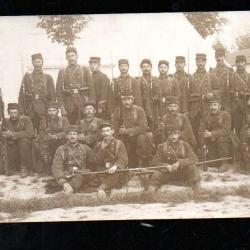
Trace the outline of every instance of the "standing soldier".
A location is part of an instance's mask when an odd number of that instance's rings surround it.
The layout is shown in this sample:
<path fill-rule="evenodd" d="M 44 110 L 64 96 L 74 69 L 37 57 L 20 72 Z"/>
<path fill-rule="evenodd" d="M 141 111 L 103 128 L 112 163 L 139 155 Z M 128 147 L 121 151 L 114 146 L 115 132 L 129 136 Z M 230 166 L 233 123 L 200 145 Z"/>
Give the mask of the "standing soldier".
<path fill-rule="evenodd" d="M 127 168 L 128 160 L 127 152 L 125 146 L 123 142 L 113 137 L 114 133 L 114 129 L 110 123 L 103 123 L 100 128 L 102 134 L 103 140 L 97 144 L 94 150 L 97 159 L 98 169 L 96 170 L 100 171 L 107 170 L 108 174 L 104 176 L 99 178 L 98 195 L 104 197 L 106 196 L 105 191 L 113 188 L 121 184 L 122 180 L 122 175 L 116 172 L 119 170 Z"/>
<path fill-rule="evenodd" d="M 91 149 L 87 145 L 81 144 L 78 141 L 79 129 L 77 125 L 72 125 L 67 128 L 66 136 L 67 142 L 59 147 L 56 151 L 54 159 L 52 166 L 52 172 L 55 179 L 58 185 L 62 187 L 67 195 L 70 195 L 74 192 L 78 192 L 82 185 L 88 184 L 90 180 L 90 176 L 86 176 L 79 174 L 72 175 L 73 171 L 79 170 L 83 171 L 90 172 L 90 166 L 96 163 L 95 158 Z"/>
<path fill-rule="evenodd" d="M 246 112 L 245 107 L 246 109 L 247 98 L 249 97 L 250 87 L 250 78 L 249 74 L 246 70 L 246 56 L 242 55 L 238 55 L 237 57 L 236 55 L 236 71 L 233 75 L 232 79 L 232 83 L 230 87 L 230 108 L 232 116 L 232 128 L 236 130 L 237 135 L 239 135 L 244 119 L 245 115 L 246 117 Z"/>
<path fill-rule="evenodd" d="M 159 130 L 155 134 L 155 141 L 157 145 L 161 143 L 165 142 L 169 135 L 171 128 L 176 124 L 178 124 L 180 128 L 180 139 L 185 141 L 189 143 L 195 151 L 197 147 L 197 142 L 193 132 L 191 124 L 186 114 L 183 114 L 179 112 L 179 98 L 177 97 L 172 97 L 170 96 L 166 98 L 167 108 L 167 112 L 163 117 L 163 122 L 162 126 L 163 131 Z"/>
<path fill-rule="evenodd" d="M 232 80 L 233 72 L 234 72 L 232 68 L 227 66 L 225 63 L 225 49 L 223 48 L 219 48 L 215 50 L 215 57 L 217 64 L 215 68 L 210 68 L 210 73 L 211 73 L 215 74 L 219 82 L 219 87 L 221 95 L 222 101 L 222 109 L 225 110 L 229 111 L 230 99 L 230 87 Z"/>
<path fill-rule="evenodd" d="M 59 70 L 56 86 L 57 100 L 63 111 L 65 110 L 67 112 L 67 116 L 70 124 L 75 124 L 77 120 L 80 120 L 80 115 L 81 113 L 80 108 L 85 102 L 90 101 L 95 102 L 95 92 L 93 83 L 90 71 L 87 67 L 81 66 L 77 63 L 78 57 L 76 49 L 73 47 L 69 47 L 66 51 L 66 58 L 68 62 L 68 66 L 66 68 Z"/>
<path fill-rule="evenodd" d="M 57 103 L 55 102 L 49 102 L 47 106 L 47 114 L 46 119 L 41 121 L 40 123 L 39 130 L 39 136 L 38 145 L 37 145 L 33 145 L 37 148 L 37 146 L 38 146 L 39 153 L 37 158 L 35 158 L 36 160 L 40 157 L 42 159 L 46 169 L 42 169 L 49 172 L 51 169 L 51 167 L 56 149 L 61 145 L 65 143 L 66 130 L 69 125 L 69 123 L 66 117 L 62 117 L 58 115 L 59 113 L 59 107 Z"/>
<path fill-rule="evenodd" d="M 35 133 L 38 133 L 40 120 L 45 118 L 46 111 L 46 105 L 48 101 L 55 101 L 56 99 L 55 88 L 54 84 L 53 79 L 50 75 L 43 73 L 43 60 L 42 55 L 39 53 L 32 55 L 33 72 L 25 74 L 22 81 L 18 100 L 20 108 L 21 113 L 30 117 L 32 121 Z"/>
<path fill-rule="evenodd" d="M 95 117 L 96 112 L 95 105 L 95 104 L 91 102 L 86 102 L 83 107 L 84 111 L 84 117 L 80 122 L 80 133 L 78 139 L 80 143 L 82 143 L 86 144 L 91 148 L 93 148 L 96 144 L 102 140 L 102 137 L 100 131 L 100 127 L 103 122 L 104 122 L 102 119 Z"/>
<path fill-rule="evenodd" d="M 128 153 L 129 161 L 129 168 L 140 167 L 145 166 L 150 157 L 149 146 L 147 135 L 147 121 L 145 112 L 142 108 L 137 106 L 133 104 L 135 98 L 129 94 L 123 93 L 122 100 L 122 105 L 115 110 L 113 115 L 112 122 L 114 129 L 114 133 L 116 138 L 120 138 L 124 143 Z"/>
<path fill-rule="evenodd" d="M 174 78 L 177 82 L 181 92 L 180 105 L 180 111 L 181 113 L 185 113 L 189 111 L 189 98 L 189 89 L 190 75 L 187 73 L 186 73 L 184 69 L 186 65 L 185 58 L 184 56 L 176 56 L 175 64 L 176 70 L 176 71 L 173 75 Z"/>
<path fill-rule="evenodd" d="M 110 118 L 111 110 L 109 110 L 109 102 L 108 104 L 109 97 L 111 90 L 110 81 L 106 74 L 102 73 L 100 70 L 100 64 L 101 58 L 97 57 L 90 57 L 89 62 L 89 67 L 92 73 L 92 78 L 95 90 L 96 98 L 96 104 L 97 112 L 96 116 L 105 120 L 109 120 Z"/>
<path fill-rule="evenodd" d="M 31 171 L 31 144 L 34 133 L 31 119 L 27 116 L 20 115 L 19 106 L 17 103 L 8 103 L 8 110 L 9 118 L 5 119 L 3 123 L 4 128 L 1 136 L 6 139 L 7 147 L 7 155 L 8 169 L 13 172 L 21 170 L 21 177 L 26 177 L 29 173 L 27 172 Z"/>
<path fill-rule="evenodd" d="M 157 80 L 157 92 L 156 96 L 158 97 L 160 101 L 160 106 L 159 104 L 160 109 L 159 116 L 161 116 L 162 117 L 166 112 L 166 98 L 169 96 L 175 96 L 179 98 L 181 97 L 181 93 L 180 89 L 176 80 L 168 75 L 169 67 L 169 62 L 165 60 L 160 60 L 158 64 L 158 69 L 160 74 L 158 79 Z"/>
<path fill-rule="evenodd" d="M 164 142 L 157 151 L 154 157 L 152 162 L 152 166 L 159 166 L 166 165 L 166 171 L 155 171 L 152 175 L 149 181 L 149 185 L 146 192 L 150 193 L 156 191 L 161 185 L 168 184 L 170 180 L 175 180 L 182 181 L 192 187 L 193 191 L 198 191 L 200 186 L 200 173 L 199 168 L 195 165 L 198 161 L 198 157 L 193 151 L 191 147 L 187 142 L 180 140 L 180 129 L 177 123 L 175 126 L 171 127 L 170 132 L 169 138 Z"/>
<path fill-rule="evenodd" d="M 221 98 L 215 95 L 208 100 L 209 106 L 209 112 L 205 116 L 201 122 L 199 132 L 199 137 L 201 144 L 206 144 L 200 146 L 207 149 L 207 155 L 205 156 L 208 158 L 203 160 L 211 160 L 224 157 L 230 157 L 230 142 L 231 122 L 231 118 L 230 114 L 226 111 L 221 111 Z M 228 165 L 225 164 L 220 165 L 220 171 L 225 171 Z"/>
<path fill-rule="evenodd" d="M 136 106 L 142 107 L 143 106 L 142 101 L 141 91 L 139 83 L 136 79 L 130 76 L 128 72 L 129 70 L 129 63 L 127 59 L 120 59 L 118 62 L 121 75 L 117 78 L 113 79 L 114 87 L 114 103 L 113 105 L 115 110 L 116 107 L 120 107 L 122 102 L 121 98 L 124 94 L 125 93 L 129 92 L 134 98 L 134 102 Z"/>
<path fill-rule="evenodd" d="M 156 81 L 157 77 L 152 76 L 152 64 L 150 59 L 143 59 L 141 62 L 140 66 L 143 74 L 140 78 L 139 76 L 139 81 L 141 88 L 142 97 L 143 103 L 143 107 L 146 113 L 148 123 L 150 131 L 154 132 L 155 123 L 159 117 L 155 117 L 155 112 L 154 112 L 158 103 L 157 104 L 157 99 L 155 100 Z"/>
<path fill-rule="evenodd" d="M 200 125 L 200 121 L 202 117 L 207 111 L 208 109 L 206 101 L 208 99 L 214 95 L 219 93 L 219 84 L 217 79 L 215 75 L 207 72 L 205 67 L 206 65 L 206 54 L 196 54 L 196 61 L 197 69 L 195 73 L 191 76 L 190 87 L 190 96 L 189 100 L 190 104 L 190 119 L 193 130 L 197 137 L 198 130 Z"/>

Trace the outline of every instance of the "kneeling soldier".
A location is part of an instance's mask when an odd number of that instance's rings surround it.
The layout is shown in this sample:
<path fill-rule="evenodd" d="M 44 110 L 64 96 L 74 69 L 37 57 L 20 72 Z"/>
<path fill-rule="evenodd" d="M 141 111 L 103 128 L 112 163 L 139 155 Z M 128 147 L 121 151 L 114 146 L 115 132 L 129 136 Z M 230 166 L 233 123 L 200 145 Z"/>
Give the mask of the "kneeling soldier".
<path fill-rule="evenodd" d="M 140 107 L 133 104 L 134 100 L 134 97 L 129 95 L 123 95 L 122 98 L 122 105 L 115 110 L 112 119 L 112 123 L 114 128 L 115 136 L 116 137 L 121 139 L 125 145 L 128 153 L 129 161 L 129 168 L 140 167 L 145 166 L 149 158 L 149 141 L 147 135 L 147 121 L 145 111 Z"/>
<path fill-rule="evenodd" d="M 52 172 L 58 184 L 62 186 L 66 194 L 70 195 L 71 194 L 78 191 L 83 184 L 87 184 L 90 179 L 88 175 L 86 176 L 80 174 L 76 174 L 72 176 L 75 170 L 79 170 L 89 172 L 89 166 L 94 163 L 95 163 L 94 156 L 91 149 L 86 145 L 80 144 L 78 141 L 79 129 L 77 125 L 72 125 L 68 127 L 66 136 L 67 142 L 59 147 L 56 152 L 52 166 Z"/>
<path fill-rule="evenodd" d="M 198 162 L 198 158 L 188 143 L 180 140 L 180 128 L 178 124 L 169 129 L 170 133 L 168 138 L 165 143 L 160 146 L 157 151 L 152 162 L 152 166 L 159 166 L 166 165 L 166 171 L 155 171 L 152 175 L 149 181 L 148 192 L 153 192 L 162 185 L 166 184 L 172 180 L 180 180 L 186 182 L 195 191 L 199 190 L 200 182 L 200 173 L 198 168 L 195 164 Z"/>
<path fill-rule="evenodd" d="M 98 196 L 99 195 L 105 196 L 105 190 L 109 190 L 115 187 L 119 184 L 121 184 L 121 180 L 122 176 L 115 171 L 126 168 L 128 164 L 128 158 L 126 149 L 122 141 L 118 140 L 113 137 L 114 131 L 112 125 L 109 123 L 103 123 L 100 128 L 102 133 L 103 139 L 94 149 L 96 156 L 98 164 L 98 171 L 107 170 L 109 174 L 99 178 Z"/>
<path fill-rule="evenodd" d="M 211 160 L 223 157 L 230 157 L 230 142 L 231 122 L 231 118 L 230 114 L 226 111 L 221 111 L 221 100 L 219 96 L 215 95 L 208 100 L 209 106 L 209 111 L 206 116 L 202 120 L 200 125 L 199 132 L 200 146 L 206 150 L 205 155 L 206 157 L 201 160 Z M 224 163 L 219 163 L 220 171 L 225 171 L 228 165 Z M 215 164 L 218 166 L 218 163 Z"/>
<path fill-rule="evenodd" d="M 80 122 L 80 134 L 78 140 L 79 138 L 80 143 L 82 143 L 86 144 L 91 148 L 93 148 L 96 144 L 102 140 L 102 137 L 100 131 L 100 125 L 104 122 L 102 119 L 95 117 L 96 112 L 95 105 L 93 102 L 88 102 L 83 105 L 84 110 L 84 116 L 85 116 Z"/>
<path fill-rule="evenodd" d="M 27 116 L 20 115 L 19 110 L 19 105 L 16 103 L 9 103 L 8 108 L 9 118 L 4 120 L 3 124 L 3 128 L 2 137 L 6 139 L 7 147 L 7 157 L 8 169 L 15 171 L 21 169 L 21 177 L 26 177 L 31 167 L 31 144 L 33 136 L 33 127 L 31 119 Z"/>
<path fill-rule="evenodd" d="M 65 140 L 66 130 L 69 125 L 68 119 L 65 117 L 61 117 L 58 115 L 59 111 L 59 107 L 57 103 L 55 102 L 50 102 L 47 106 L 47 115 L 46 120 L 41 120 L 39 127 L 39 138 L 38 142 L 39 146 L 39 154 L 42 159 L 47 167 L 46 171 L 50 170 L 56 150 L 59 146 L 65 143 Z"/>

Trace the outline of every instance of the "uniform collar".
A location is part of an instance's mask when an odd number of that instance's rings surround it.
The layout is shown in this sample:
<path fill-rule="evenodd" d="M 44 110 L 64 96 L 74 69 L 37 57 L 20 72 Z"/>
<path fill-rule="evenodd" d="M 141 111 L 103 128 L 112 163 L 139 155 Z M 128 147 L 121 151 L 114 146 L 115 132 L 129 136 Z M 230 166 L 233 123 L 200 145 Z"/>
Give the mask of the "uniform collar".
<path fill-rule="evenodd" d="M 78 144 L 73 145 L 68 142 L 67 141 L 67 145 L 72 148 L 76 148 L 80 146 L 79 142 L 76 143 Z"/>
<path fill-rule="evenodd" d="M 205 68 L 203 69 L 198 69 L 197 68 L 196 73 L 206 73 L 206 69 Z"/>
<path fill-rule="evenodd" d="M 32 73 L 35 74 L 42 74 L 43 72 L 43 70 L 41 69 L 37 70 L 33 69 Z"/>
<path fill-rule="evenodd" d="M 169 78 L 169 75 L 168 74 L 164 75 L 161 75 L 160 73 L 159 78 L 164 79 L 165 78 Z"/>

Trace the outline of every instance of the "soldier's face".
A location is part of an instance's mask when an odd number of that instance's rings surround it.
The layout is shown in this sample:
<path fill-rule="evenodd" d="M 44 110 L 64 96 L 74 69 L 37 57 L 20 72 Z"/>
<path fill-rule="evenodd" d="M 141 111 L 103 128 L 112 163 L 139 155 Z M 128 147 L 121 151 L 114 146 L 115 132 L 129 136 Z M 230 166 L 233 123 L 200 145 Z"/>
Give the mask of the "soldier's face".
<path fill-rule="evenodd" d="M 236 61 L 236 65 L 237 69 L 241 70 L 245 70 L 246 66 L 246 61 L 242 60 L 237 62 Z"/>
<path fill-rule="evenodd" d="M 216 113 L 220 110 L 221 106 L 222 105 L 218 102 L 213 102 L 209 104 L 209 108 L 210 112 L 214 114 L 215 113 Z"/>
<path fill-rule="evenodd" d="M 19 117 L 19 110 L 17 109 L 10 109 L 8 112 L 11 120 L 17 120 Z"/>
<path fill-rule="evenodd" d="M 134 100 L 134 98 L 132 97 L 122 97 L 122 103 L 124 107 L 128 109 L 132 107 Z"/>
<path fill-rule="evenodd" d="M 66 136 L 67 141 L 72 144 L 76 143 L 78 140 L 78 133 L 75 131 L 69 131 Z"/>
<path fill-rule="evenodd" d="M 151 74 L 152 68 L 153 67 L 149 64 L 145 63 L 141 65 L 141 69 L 143 73 L 144 74 L 149 75 L 147 74 Z"/>
<path fill-rule="evenodd" d="M 186 65 L 186 63 L 182 61 L 177 61 L 175 64 L 176 70 L 179 71 L 183 71 Z"/>
<path fill-rule="evenodd" d="M 175 103 L 170 103 L 172 104 L 168 104 L 167 108 L 169 113 L 173 115 L 174 115 L 178 112 L 179 106 L 179 105 Z"/>
<path fill-rule="evenodd" d="M 174 143 L 178 141 L 180 136 L 180 132 L 178 131 L 170 133 L 169 138 L 172 143 Z"/>
<path fill-rule="evenodd" d="M 224 63 L 225 57 L 226 56 L 220 55 L 216 55 L 215 58 L 218 65 L 220 65 Z"/>
<path fill-rule="evenodd" d="M 129 69 L 129 65 L 127 64 L 120 64 L 119 67 L 120 73 L 123 74 L 127 74 Z"/>
<path fill-rule="evenodd" d="M 169 67 L 169 66 L 165 64 L 160 64 L 162 65 L 159 65 L 158 69 L 160 74 L 162 75 L 166 75 L 168 73 Z"/>
<path fill-rule="evenodd" d="M 198 69 L 202 69 L 205 68 L 206 64 L 206 60 L 200 59 L 196 59 L 196 64 Z"/>
<path fill-rule="evenodd" d="M 52 118 L 53 118 L 57 117 L 58 113 L 58 109 L 56 108 L 48 108 L 48 116 Z"/>
<path fill-rule="evenodd" d="M 36 60 L 32 60 L 33 67 L 36 69 L 41 69 L 43 65 L 43 60 L 41 59 L 34 59 Z"/>
<path fill-rule="evenodd" d="M 101 131 L 103 138 L 112 137 L 114 133 L 114 130 L 110 127 L 103 127 Z"/>
<path fill-rule="evenodd" d="M 89 67 L 92 73 L 93 72 L 98 71 L 100 66 L 101 65 L 97 62 L 89 62 Z"/>
<path fill-rule="evenodd" d="M 95 108 L 91 105 L 87 105 L 89 106 L 85 106 L 84 111 L 85 116 L 89 118 L 94 117 L 94 116 L 96 112 Z"/>
<path fill-rule="evenodd" d="M 75 64 L 77 63 L 78 55 L 74 52 L 68 52 L 66 55 L 66 59 L 68 62 L 68 64 L 72 64 L 70 65 Z"/>

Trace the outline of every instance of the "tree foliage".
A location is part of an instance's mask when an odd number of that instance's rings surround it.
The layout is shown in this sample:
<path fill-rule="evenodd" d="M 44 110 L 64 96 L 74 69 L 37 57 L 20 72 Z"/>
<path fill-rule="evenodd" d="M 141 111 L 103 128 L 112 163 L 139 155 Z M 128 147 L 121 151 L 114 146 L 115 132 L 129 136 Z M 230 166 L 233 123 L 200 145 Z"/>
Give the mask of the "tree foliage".
<path fill-rule="evenodd" d="M 187 12 L 189 13 L 184 13 L 184 14 L 187 19 L 204 39 L 210 35 L 211 35 L 222 30 L 223 26 L 229 21 L 225 18 L 220 16 L 221 15 L 217 12 Z"/>
<path fill-rule="evenodd" d="M 78 35 L 87 25 L 91 18 L 90 16 L 74 15 L 51 15 L 49 16 L 39 16 L 40 21 L 38 22 L 37 27 L 44 29 L 46 31 L 47 35 L 51 40 L 52 42 L 56 42 L 65 46 L 69 46 L 73 45 L 75 40 L 79 39 Z"/>
<path fill-rule="evenodd" d="M 245 33 L 236 38 L 236 43 L 238 47 L 239 50 L 246 49 L 250 49 L 250 30 Z"/>

